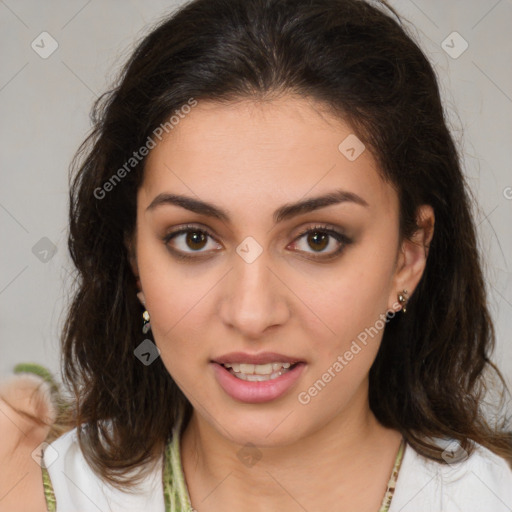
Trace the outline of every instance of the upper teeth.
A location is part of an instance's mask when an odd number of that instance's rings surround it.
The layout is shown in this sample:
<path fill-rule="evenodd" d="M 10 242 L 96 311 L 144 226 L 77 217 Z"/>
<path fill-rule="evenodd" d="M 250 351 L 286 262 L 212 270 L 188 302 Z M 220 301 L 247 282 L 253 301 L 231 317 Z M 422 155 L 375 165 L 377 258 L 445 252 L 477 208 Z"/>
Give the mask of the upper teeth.
<path fill-rule="evenodd" d="M 223 365 L 227 368 L 232 368 L 234 372 L 248 374 L 269 375 L 283 368 L 287 369 L 292 365 L 289 363 L 283 363 L 275 362 L 277 363 L 272 363 L 257 365 L 259 364 L 231 363 L 227 363 Z"/>

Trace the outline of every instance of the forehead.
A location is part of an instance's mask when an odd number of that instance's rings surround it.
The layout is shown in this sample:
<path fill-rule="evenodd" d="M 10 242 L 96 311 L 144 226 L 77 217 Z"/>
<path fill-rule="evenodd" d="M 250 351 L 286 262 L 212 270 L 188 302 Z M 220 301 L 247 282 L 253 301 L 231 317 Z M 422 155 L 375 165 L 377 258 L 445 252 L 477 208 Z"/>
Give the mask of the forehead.
<path fill-rule="evenodd" d="M 144 179 L 138 199 L 142 206 L 148 206 L 157 194 L 164 192 L 185 194 L 221 204 L 228 210 L 242 204 L 246 210 L 251 207 L 260 215 L 264 204 L 279 206 L 283 203 L 321 194 L 341 188 L 363 197 L 373 207 L 395 208 L 397 199 L 394 189 L 381 179 L 375 159 L 367 148 L 355 160 L 347 158 L 344 141 L 349 140 L 358 152 L 362 148 L 350 125 L 329 113 L 323 105 L 305 97 L 286 96 L 266 101 L 243 100 L 226 104 L 214 102 L 198 102 L 151 151 L 146 162 Z"/>

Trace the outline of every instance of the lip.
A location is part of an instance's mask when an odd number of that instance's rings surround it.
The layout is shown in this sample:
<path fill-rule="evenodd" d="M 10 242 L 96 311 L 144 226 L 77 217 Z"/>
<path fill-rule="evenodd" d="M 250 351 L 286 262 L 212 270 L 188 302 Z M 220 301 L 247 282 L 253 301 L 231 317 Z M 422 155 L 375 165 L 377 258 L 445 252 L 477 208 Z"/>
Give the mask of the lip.
<path fill-rule="evenodd" d="M 213 361 L 209 364 L 212 365 L 216 380 L 225 393 L 235 400 L 246 403 L 262 403 L 277 399 L 290 390 L 298 380 L 306 366 L 305 362 L 298 362 L 295 367 L 282 375 L 274 379 L 260 382 L 253 382 L 241 380 L 230 373 L 223 365 L 218 362 Z M 276 354 L 271 354 L 274 359 L 268 360 L 269 353 L 261 355 L 259 359 L 255 357 L 251 360 L 245 359 L 240 361 L 255 364 L 264 364 L 266 362 L 293 362 L 289 357 L 288 360 L 276 358 Z M 251 362 L 256 360 L 265 362 L 259 363 Z M 237 362 L 231 358 L 228 362 Z M 227 356 L 232 357 L 234 353 Z M 246 353 L 243 357 L 247 357 Z M 285 356 L 278 356 L 282 358 Z"/>
<path fill-rule="evenodd" d="M 210 362 L 222 364 L 235 363 L 260 364 L 264 364 L 278 362 L 283 362 L 292 364 L 297 362 L 304 363 L 304 361 L 298 357 L 290 357 L 282 354 L 271 352 L 264 352 L 257 354 L 252 354 L 241 352 L 233 352 L 217 357 Z"/>

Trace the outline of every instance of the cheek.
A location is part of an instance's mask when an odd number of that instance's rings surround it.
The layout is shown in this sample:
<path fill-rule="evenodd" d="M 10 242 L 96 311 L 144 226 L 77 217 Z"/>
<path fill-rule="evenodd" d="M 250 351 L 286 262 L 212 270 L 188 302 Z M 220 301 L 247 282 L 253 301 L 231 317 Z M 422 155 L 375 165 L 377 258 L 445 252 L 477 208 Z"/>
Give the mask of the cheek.
<path fill-rule="evenodd" d="M 190 291 L 191 287 L 185 285 L 184 279 L 176 269 L 176 265 L 172 264 L 171 258 L 165 248 L 164 244 L 145 231 L 140 229 L 137 236 L 137 262 L 141 285 L 144 292 L 147 308 L 150 313 L 151 330 L 160 349 L 159 340 L 171 335 L 180 318 L 184 317 L 188 304 L 192 299 Z"/>
<path fill-rule="evenodd" d="M 170 334 L 179 323 L 201 298 L 207 285 L 204 281 L 204 277 L 193 271 L 192 266 L 177 263 L 167 249 L 164 242 L 160 240 L 147 227 L 139 229 L 137 235 L 137 261 L 141 285 L 144 291 L 147 307 L 150 312 L 151 318 L 152 331 L 161 335 Z"/>
<path fill-rule="evenodd" d="M 322 301 L 317 300 L 314 306 L 319 311 L 323 311 L 323 318 L 329 329 L 324 326 L 316 332 L 320 335 L 310 332 L 311 339 L 315 340 L 315 351 L 316 359 L 308 371 L 297 397 L 300 407 L 308 406 L 303 410 L 318 418 L 327 418 L 332 410 L 345 407 L 358 392 L 366 392 L 363 384 L 376 357 L 386 324 L 385 315 L 388 295 L 384 293 L 385 279 L 381 284 L 380 289 L 373 287 L 365 273 L 359 280 L 355 275 L 345 280 Z"/>
<path fill-rule="evenodd" d="M 386 254 L 368 251 L 364 255 L 359 251 L 348 258 L 340 265 L 338 271 L 332 273 L 324 280 L 323 284 L 318 281 L 307 289 L 307 303 L 313 313 L 322 320 L 321 324 L 324 334 L 321 339 L 329 338 L 337 340 L 332 346 L 334 350 L 338 352 L 348 347 L 355 338 L 364 339 L 364 333 L 370 330 L 375 338 L 375 329 L 382 330 L 382 317 L 387 311 L 389 295 L 392 290 L 394 263 L 394 255 L 388 250 Z"/>
<path fill-rule="evenodd" d="M 196 387 L 200 385 L 199 373 L 205 370 L 198 365 L 198 355 L 204 356 L 205 350 L 212 343 L 208 338 L 207 318 L 212 318 L 214 291 L 215 284 L 221 285 L 220 276 L 206 265 L 188 265 L 177 262 L 168 252 L 164 244 L 151 234 L 141 232 L 138 236 L 137 259 L 141 284 L 144 291 L 147 307 L 150 313 L 151 330 L 155 342 L 160 351 L 160 356 L 167 370 L 184 391 L 194 396 Z M 202 357 L 201 363 L 207 364 L 206 357 Z"/>

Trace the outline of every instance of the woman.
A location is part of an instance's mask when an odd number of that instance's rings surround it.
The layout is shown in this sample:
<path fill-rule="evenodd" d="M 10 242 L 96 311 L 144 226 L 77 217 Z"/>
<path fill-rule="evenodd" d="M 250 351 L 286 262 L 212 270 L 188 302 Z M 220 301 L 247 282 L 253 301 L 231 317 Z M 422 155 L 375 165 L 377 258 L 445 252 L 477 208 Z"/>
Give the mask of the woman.
<path fill-rule="evenodd" d="M 357 0 L 196 0 L 181 8 L 146 37 L 126 65 L 119 84 L 95 105 L 95 129 L 82 148 L 71 190 L 69 249 L 81 279 L 63 332 L 64 376 L 77 401 L 66 422 L 71 429 L 44 449 L 42 481 L 36 490 L 39 510 L 128 510 L 217 511 L 221 510 L 452 511 L 508 510 L 512 505 L 510 437 L 501 424 L 487 421 L 481 409 L 490 371 L 501 377 L 489 358 L 494 340 L 467 193 L 455 146 L 447 128 L 433 69 L 390 10 Z M 9 502 L 18 507 L 26 496 L 14 491 Z"/>

